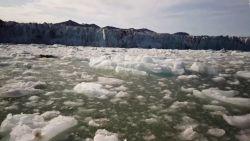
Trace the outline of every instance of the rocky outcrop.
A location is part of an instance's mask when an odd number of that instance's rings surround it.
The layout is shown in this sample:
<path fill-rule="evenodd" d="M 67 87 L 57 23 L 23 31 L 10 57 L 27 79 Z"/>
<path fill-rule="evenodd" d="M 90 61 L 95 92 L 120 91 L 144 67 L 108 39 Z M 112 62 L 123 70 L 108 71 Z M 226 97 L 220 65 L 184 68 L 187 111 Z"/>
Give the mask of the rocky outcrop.
<path fill-rule="evenodd" d="M 192 36 L 187 33 L 182 32 L 174 33 L 176 34 L 159 33 L 146 29 L 122 29 L 114 27 L 108 26 L 102 28 L 94 24 L 80 24 L 70 20 L 65 22 L 53 24 L 43 23 L 44 24 L 30 23 L 21 23 L 0 21 L 0 43 L 9 43 L 28 44 L 32 43 L 41 44 L 59 44 L 77 46 L 86 46 L 109 47 L 117 47 L 132 48 L 136 47 L 143 48 L 150 48 L 173 49 L 208 49 L 219 50 L 223 49 L 228 50 L 237 50 L 250 51 L 250 37 L 240 37 L 218 36 Z"/>

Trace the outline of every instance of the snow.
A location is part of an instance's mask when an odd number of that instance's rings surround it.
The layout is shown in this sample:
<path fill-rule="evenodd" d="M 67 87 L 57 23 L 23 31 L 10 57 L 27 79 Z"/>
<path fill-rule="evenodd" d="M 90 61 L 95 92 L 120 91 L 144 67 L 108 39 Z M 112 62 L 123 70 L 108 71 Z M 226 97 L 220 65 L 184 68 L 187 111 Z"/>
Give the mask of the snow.
<path fill-rule="evenodd" d="M 94 141 L 119 141 L 118 136 L 116 133 L 113 133 L 108 131 L 104 129 L 98 129 L 96 132 L 94 137 Z"/>
<path fill-rule="evenodd" d="M 245 128 L 250 128 L 250 114 L 246 114 L 246 115 L 235 116 L 231 116 L 223 115 L 224 120 L 230 125 L 233 126 L 244 129 Z"/>
<path fill-rule="evenodd" d="M 113 92 L 110 91 L 104 88 L 103 89 L 103 85 L 96 83 L 92 83 L 94 82 L 90 83 L 83 82 L 81 83 L 76 85 L 73 89 L 76 93 L 83 94 L 90 97 L 95 97 L 108 96 L 113 95 Z"/>
<path fill-rule="evenodd" d="M 10 141 L 38 141 L 36 140 L 44 141 L 48 141 L 54 137 L 67 130 L 71 128 L 77 124 L 77 121 L 72 117 L 68 117 L 62 116 L 60 115 L 48 121 L 45 121 L 43 117 L 37 114 L 24 114 L 14 115 L 8 114 L 8 115 L 4 121 L 2 122 L 0 131 L 5 133 L 9 133 L 10 137 Z"/>

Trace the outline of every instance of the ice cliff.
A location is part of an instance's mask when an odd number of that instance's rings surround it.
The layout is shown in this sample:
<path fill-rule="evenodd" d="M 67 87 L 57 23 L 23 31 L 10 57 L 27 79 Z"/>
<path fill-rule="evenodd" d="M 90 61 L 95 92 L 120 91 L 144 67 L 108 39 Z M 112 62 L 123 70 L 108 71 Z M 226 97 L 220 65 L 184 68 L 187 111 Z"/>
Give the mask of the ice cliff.
<path fill-rule="evenodd" d="M 78 46 L 87 46 L 108 47 L 141 48 L 150 48 L 173 49 L 195 49 L 193 50 L 202 49 L 208 49 L 219 50 L 223 49 L 230 50 L 237 50 L 250 51 L 250 37 L 240 37 L 218 36 L 192 36 L 188 34 L 183 32 L 179 32 L 174 34 L 162 33 L 157 33 L 153 31 L 146 29 L 122 29 L 114 27 L 107 26 L 102 28 L 94 24 L 79 24 L 75 22 L 70 20 L 65 22 L 53 24 L 43 23 L 44 24 L 30 23 L 25 23 L 7 22 L 0 20 L 0 43 L 9 43 L 28 44 L 32 43 L 43 44 L 58 44 Z"/>

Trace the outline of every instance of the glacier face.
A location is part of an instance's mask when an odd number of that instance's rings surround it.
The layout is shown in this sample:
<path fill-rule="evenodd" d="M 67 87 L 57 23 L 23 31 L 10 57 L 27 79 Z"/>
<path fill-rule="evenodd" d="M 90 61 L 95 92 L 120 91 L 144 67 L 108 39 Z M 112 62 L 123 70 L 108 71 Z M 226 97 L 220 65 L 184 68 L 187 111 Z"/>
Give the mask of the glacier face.
<path fill-rule="evenodd" d="M 223 49 L 230 50 L 239 50 L 250 51 L 250 37 L 239 37 L 217 36 L 191 36 L 185 33 L 168 34 L 166 33 L 158 33 L 151 31 L 147 29 L 121 29 L 107 26 L 102 28 L 96 25 L 92 24 L 79 24 L 72 21 L 68 21 L 60 23 L 54 24 L 48 24 L 24 23 L 8 22 L 0 21 L 0 43 L 17 43 L 28 44 L 32 43 L 43 44 L 60 44 L 64 45 L 85 46 L 110 47 L 137 48 L 147 48 L 170 49 L 192 49 L 197 50 L 208 49 L 219 50 Z"/>
<path fill-rule="evenodd" d="M 238 51 L 183 50 L 149 49 L 129 48 L 105 48 L 78 46 L 26 44 L 18 45 L 0 44 L 0 120 L 1 124 L 0 131 L 0 140 L 5 141 L 9 139 L 13 141 L 28 140 L 73 141 L 85 140 L 90 141 L 109 140 L 137 140 L 199 140 L 242 141 L 248 139 L 250 135 L 249 128 L 250 98 L 249 93 L 250 77 L 250 53 Z"/>

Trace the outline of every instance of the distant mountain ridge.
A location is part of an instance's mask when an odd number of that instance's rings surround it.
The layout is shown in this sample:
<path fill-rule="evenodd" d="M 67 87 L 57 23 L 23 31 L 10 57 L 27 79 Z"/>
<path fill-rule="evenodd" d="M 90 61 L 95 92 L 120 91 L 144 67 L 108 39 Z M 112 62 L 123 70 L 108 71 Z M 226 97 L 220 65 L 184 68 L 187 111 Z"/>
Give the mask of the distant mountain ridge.
<path fill-rule="evenodd" d="M 149 48 L 172 49 L 192 49 L 196 50 L 207 49 L 219 50 L 223 49 L 228 50 L 235 50 L 250 51 L 250 37 L 246 37 L 214 36 L 192 36 L 187 33 L 183 32 L 178 32 L 173 34 L 163 33 L 157 33 L 148 29 L 143 28 L 141 29 L 136 29 L 132 28 L 128 29 L 122 29 L 114 27 L 108 26 L 104 27 L 100 27 L 94 24 L 80 24 L 71 20 L 59 23 L 54 24 L 46 23 L 41 24 L 33 23 L 27 23 L 7 22 L 0 20 L 0 43 L 30 44 L 32 43 L 39 44 L 59 44 L 75 46 L 85 46 L 108 47 L 114 47 L 133 48 L 137 47 L 142 48 Z"/>

